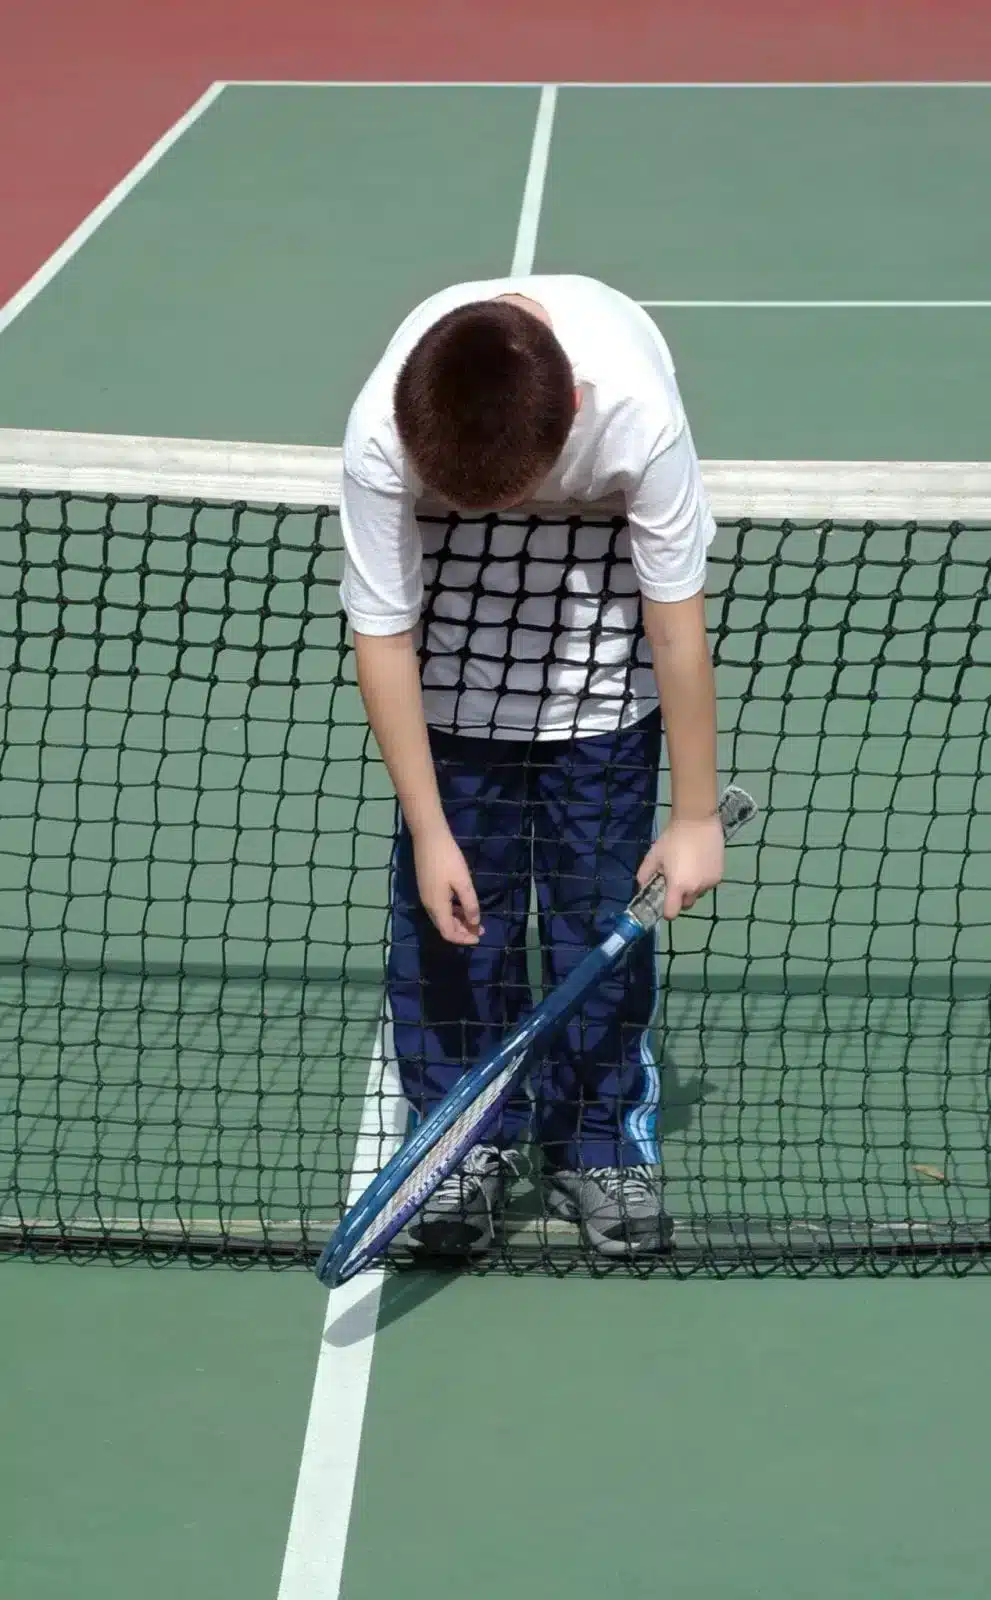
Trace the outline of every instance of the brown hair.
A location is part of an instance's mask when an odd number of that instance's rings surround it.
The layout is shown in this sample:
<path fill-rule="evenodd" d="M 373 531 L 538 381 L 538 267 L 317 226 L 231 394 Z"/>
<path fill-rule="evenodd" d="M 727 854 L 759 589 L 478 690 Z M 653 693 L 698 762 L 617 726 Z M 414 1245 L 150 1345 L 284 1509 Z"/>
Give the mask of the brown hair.
<path fill-rule="evenodd" d="M 405 360 L 395 388 L 395 414 L 400 439 L 426 487 L 460 510 L 485 510 L 511 502 L 544 477 L 562 451 L 575 414 L 574 377 L 567 357 L 548 325 L 516 305 L 497 300 L 469 303 L 447 314 L 427 330 Z"/>

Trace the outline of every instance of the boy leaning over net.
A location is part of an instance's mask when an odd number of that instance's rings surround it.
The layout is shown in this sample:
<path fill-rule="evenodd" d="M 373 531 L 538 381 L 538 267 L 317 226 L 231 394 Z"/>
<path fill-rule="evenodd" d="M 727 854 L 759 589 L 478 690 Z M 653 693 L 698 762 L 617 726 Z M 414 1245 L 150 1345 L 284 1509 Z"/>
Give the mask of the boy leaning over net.
<path fill-rule="evenodd" d="M 544 984 L 556 984 L 603 934 L 641 881 L 661 867 L 667 878 L 666 916 L 673 917 L 722 877 L 723 843 L 717 812 L 714 687 L 702 612 L 706 551 L 714 530 L 668 349 L 646 312 L 606 285 L 580 277 L 550 276 L 461 284 L 427 299 L 401 325 L 351 410 L 345 441 L 341 514 L 346 557 L 341 596 L 355 635 L 358 681 L 370 723 L 397 792 L 402 815 L 394 858 L 388 988 L 402 1087 L 416 1115 L 425 1114 L 531 1004 L 525 937 L 533 889 L 537 900 Z M 531 1071 L 529 1091 L 431 1200 L 410 1231 L 413 1244 L 443 1253 L 485 1250 L 513 1166 L 512 1147 L 527 1135 L 541 1145 L 545 1201 L 554 1214 L 579 1222 L 586 1244 L 607 1255 L 661 1248 L 671 1236 L 656 1177 L 659 1076 L 649 1045 L 656 972 L 654 948 L 645 940 Z M 620 492 L 629 520 L 568 521 L 552 511 L 566 502 L 595 502 Z M 673 805 L 664 830 L 654 839 L 663 712 Z M 415 517 L 421 496 L 456 509 L 458 516 Z M 548 520 L 511 514 L 521 504 L 544 511 Z"/>

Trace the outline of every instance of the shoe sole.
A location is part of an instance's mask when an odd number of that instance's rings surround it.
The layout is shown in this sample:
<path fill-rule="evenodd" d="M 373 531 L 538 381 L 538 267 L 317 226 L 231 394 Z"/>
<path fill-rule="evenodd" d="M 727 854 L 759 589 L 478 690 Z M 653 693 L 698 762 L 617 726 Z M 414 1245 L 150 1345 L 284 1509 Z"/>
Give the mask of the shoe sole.
<path fill-rule="evenodd" d="M 485 1254 L 494 1244 L 494 1231 L 489 1227 L 488 1236 L 467 1224 L 455 1221 L 438 1221 L 415 1223 L 406 1230 L 406 1238 L 411 1248 L 419 1254 L 440 1257 L 469 1257 Z"/>
<path fill-rule="evenodd" d="M 663 1254 L 672 1247 L 673 1225 L 670 1220 L 662 1215 L 658 1220 L 656 1234 L 652 1228 L 649 1236 L 642 1239 L 629 1235 L 619 1239 L 602 1233 L 586 1220 L 582 1219 L 577 1207 L 568 1195 L 545 1186 L 544 1195 L 547 1207 L 557 1218 L 576 1224 L 579 1228 L 583 1243 L 600 1255 L 614 1257 L 648 1254 Z"/>

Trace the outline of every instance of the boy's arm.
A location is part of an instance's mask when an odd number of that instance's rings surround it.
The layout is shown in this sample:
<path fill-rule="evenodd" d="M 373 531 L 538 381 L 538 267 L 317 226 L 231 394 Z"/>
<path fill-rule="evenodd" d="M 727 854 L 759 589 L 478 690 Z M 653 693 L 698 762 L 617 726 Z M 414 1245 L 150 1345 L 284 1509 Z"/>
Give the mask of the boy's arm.
<path fill-rule="evenodd" d="M 672 803 L 669 823 L 640 866 L 637 879 L 642 883 L 662 869 L 668 885 L 663 914 L 670 919 L 721 880 L 725 847 L 717 809 L 716 714 L 714 680 L 705 627 L 704 596 L 701 592 L 691 598 L 672 602 L 642 601 L 645 632 L 651 649 L 666 736 L 671 779 Z"/>
<path fill-rule="evenodd" d="M 356 476 L 345 463 L 340 512 L 346 559 L 340 594 L 354 633 L 358 683 L 371 728 L 379 746 L 413 839 L 417 883 L 423 905 L 443 937 L 456 944 L 477 944 L 480 931 L 478 905 L 468 868 L 444 818 L 425 722 L 414 633 L 422 602 L 422 551 L 412 495 L 373 449 L 366 464 L 375 482 Z"/>
<path fill-rule="evenodd" d="M 419 671 L 412 630 L 396 634 L 380 635 L 354 633 L 358 683 L 372 732 L 377 740 L 413 840 L 418 887 L 424 906 L 441 935 L 450 942 L 466 945 L 477 944 L 480 932 L 478 904 L 468 867 L 444 817 L 424 716 Z"/>
<path fill-rule="evenodd" d="M 671 771 L 672 805 L 669 823 L 640 866 L 640 882 L 662 869 L 668 884 L 663 914 L 670 919 L 721 880 L 725 847 L 717 812 L 716 723 L 713 675 L 705 627 L 704 590 L 707 548 L 714 528 L 690 431 L 682 415 L 663 427 L 628 507 L 632 556 L 641 591 L 644 628 L 651 649 L 663 718 Z"/>

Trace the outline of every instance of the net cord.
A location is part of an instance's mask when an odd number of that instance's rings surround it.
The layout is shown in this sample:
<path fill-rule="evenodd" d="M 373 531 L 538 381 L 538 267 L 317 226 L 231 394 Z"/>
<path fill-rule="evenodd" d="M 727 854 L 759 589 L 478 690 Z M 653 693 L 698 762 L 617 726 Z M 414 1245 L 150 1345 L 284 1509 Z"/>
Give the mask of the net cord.
<path fill-rule="evenodd" d="M 340 503 L 343 453 L 339 448 L 10 429 L 0 429 L 0 487 L 23 492 L 153 497 L 168 500 L 334 508 Z M 704 460 L 701 466 L 713 511 L 718 520 L 895 521 L 991 523 L 991 462 L 871 462 Z M 621 498 L 597 503 L 604 516 L 623 512 Z M 586 505 L 554 509 L 590 515 Z M 423 501 L 423 510 L 444 509 Z"/>

